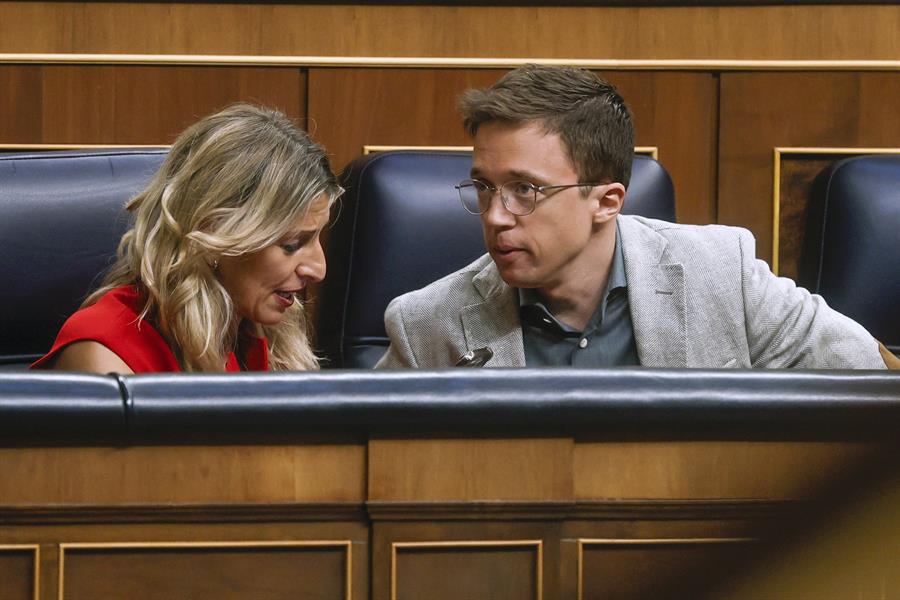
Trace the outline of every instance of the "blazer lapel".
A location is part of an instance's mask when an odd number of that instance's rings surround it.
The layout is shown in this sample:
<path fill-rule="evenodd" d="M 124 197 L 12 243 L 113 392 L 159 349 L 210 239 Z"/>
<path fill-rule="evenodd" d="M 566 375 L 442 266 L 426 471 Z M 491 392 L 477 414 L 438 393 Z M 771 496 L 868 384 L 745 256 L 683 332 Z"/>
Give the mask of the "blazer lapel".
<path fill-rule="evenodd" d="M 461 308 L 460 315 L 468 349 L 472 350 L 487 347 L 495 354 L 486 366 L 493 367 L 525 367 L 524 348 L 518 310 L 518 305 L 514 291 L 501 280 L 495 266 L 492 262 L 473 278 L 473 284 L 484 301 Z"/>
<path fill-rule="evenodd" d="M 619 217 L 619 221 L 626 272 L 628 295 L 638 355 L 641 366 L 683 368 L 687 366 L 686 319 L 686 303 L 683 265 L 679 263 L 666 263 L 665 256 L 666 239 L 638 221 L 628 217 Z"/>

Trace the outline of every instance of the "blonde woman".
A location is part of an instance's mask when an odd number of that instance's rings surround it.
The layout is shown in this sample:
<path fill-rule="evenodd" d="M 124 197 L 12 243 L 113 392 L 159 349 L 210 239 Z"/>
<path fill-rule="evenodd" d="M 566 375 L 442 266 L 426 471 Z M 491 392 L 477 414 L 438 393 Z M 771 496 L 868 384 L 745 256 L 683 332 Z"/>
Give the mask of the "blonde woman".
<path fill-rule="evenodd" d="M 307 337 L 307 320 L 297 297 L 308 284 L 322 280 L 327 270 L 319 236 L 328 221 L 331 204 L 342 193 L 323 150 L 280 112 L 248 105 L 236 105 L 199 121 L 180 135 L 149 187 L 126 206 L 134 215 L 134 226 L 121 238 L 116 261 L 101 286 L 63 326 L 50 352 L 31 367 L 106 373 L 129 373 L 174 371 L 213 372 L 247 370 L 304 370 L 318 367 Z"/>

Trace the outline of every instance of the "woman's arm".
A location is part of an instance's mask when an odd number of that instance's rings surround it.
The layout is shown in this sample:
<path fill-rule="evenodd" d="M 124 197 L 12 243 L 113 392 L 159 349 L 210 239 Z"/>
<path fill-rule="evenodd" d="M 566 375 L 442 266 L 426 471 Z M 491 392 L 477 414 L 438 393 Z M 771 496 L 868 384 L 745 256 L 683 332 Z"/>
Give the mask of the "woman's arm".
<path fill-rule="evenodd" d="M 133 374 L 132 369 L 117 355 L 105 346 L 95 341 L 79 341 L 68 345 L 61 351 L 52 368 L 54 370 L 87 372 L 105 374 L 112 372 L 123 374 Z"/>

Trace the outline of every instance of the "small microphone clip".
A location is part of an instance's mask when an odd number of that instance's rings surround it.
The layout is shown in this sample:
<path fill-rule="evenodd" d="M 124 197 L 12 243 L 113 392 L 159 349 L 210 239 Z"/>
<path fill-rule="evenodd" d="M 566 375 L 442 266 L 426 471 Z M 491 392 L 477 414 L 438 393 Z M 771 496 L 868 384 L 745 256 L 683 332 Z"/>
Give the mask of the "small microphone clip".
<path fill-rule="evenodd" d="M 480 349 L 471 350 L 460 356 L 455 365 L 457 367 L 482 367 L 491 360 L 494 354 L 492 350 L 489 347 L 479 348 Z"/>

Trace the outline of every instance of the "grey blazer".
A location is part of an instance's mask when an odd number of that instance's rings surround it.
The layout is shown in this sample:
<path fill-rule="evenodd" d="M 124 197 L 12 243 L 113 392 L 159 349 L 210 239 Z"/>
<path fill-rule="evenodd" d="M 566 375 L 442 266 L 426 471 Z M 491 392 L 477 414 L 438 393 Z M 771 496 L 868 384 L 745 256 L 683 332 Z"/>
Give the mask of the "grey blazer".
<path fill-rule="evenodd" d="M 713 368 L 723 367 L 886 368 L 874 339 L 859 324 L 829 308 L 822 298 L 796 286 L 792 280 L 776 277 L 764 262 L 755 258 L 755 240 L 747 230 L 716 225 L 702 226 L 681 225 L 622 214 L 618 217 L 636 345 L 641 366 Z M 466 351 L 489 346 L 494 353 L 488 367 L 524 367 L 525 361 L 516 291 L 503 282 L 488 254 L 465 267 L 427 286 L 394 299 L 386 309 L 385 324 L 391 345 L 376 368 L 434 368 L 452 366 Z"/>

